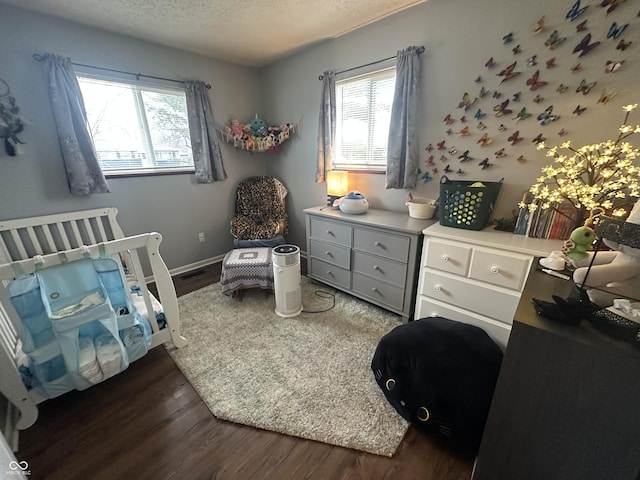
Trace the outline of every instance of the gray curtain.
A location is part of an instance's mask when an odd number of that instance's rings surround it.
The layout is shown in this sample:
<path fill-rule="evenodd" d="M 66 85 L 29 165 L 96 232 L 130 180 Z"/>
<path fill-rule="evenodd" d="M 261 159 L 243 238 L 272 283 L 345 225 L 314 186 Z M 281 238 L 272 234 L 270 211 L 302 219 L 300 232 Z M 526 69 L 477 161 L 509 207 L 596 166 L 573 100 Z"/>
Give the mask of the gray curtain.
<path fill-rule="evenodd" d="M 414 188 L 417 182 L 419 167 L 419 152 L 416 125 L 416 120 L 418 105 L 418 94 L 420 83 L 420 68 L 418 47 L 413 46 L 397 52 L 395 93 L 392 106 L 388 144 L 386 179 L 386 188 Z"/>
<path fill-rule="evenodd" d="M 336 130 L 336 108 L 335 85 L 335 75 L 333 71 L 327 71 L 323 73 L 322 86 L 322 92 L 319 117 L 318 134 L 318 158 L 316 178 L 316 183 L 323 183 L 325 180 L 326 171 L 331 169 Z"/>
<path fill-rule="evenodd" d="M 80 88 L 69 58 L 47 53 L 43 57 L 43 64 L 45 72 L 48 76 L 50 100 L 56 125 L 70 190 L 72 194 L 81 195 L 110 192 L 106 179 L 99 165 L 93 141 L 88 124 L 84 102 Z"/>
<path fill-rule="evenodd" d="M 205 83 L 201 81 L 185 81 L 187 107 L 191 141 L 194 160 L 196 183 L 212 183 L 216 181 L 221 181 L 227 178 L 227 174 L 224 168 L 221 151 L 216 131 L 214 119 Z"/>

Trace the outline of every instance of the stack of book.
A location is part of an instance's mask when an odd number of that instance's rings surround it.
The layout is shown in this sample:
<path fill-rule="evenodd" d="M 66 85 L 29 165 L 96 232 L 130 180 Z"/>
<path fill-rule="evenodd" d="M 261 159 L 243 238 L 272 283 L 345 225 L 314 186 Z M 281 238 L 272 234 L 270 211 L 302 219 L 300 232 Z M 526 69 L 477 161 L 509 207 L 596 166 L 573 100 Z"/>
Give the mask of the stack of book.
<path fill-rule="evenodd" d="M 530 212 L 526 207 L 520 209 L 514 230 L 514 233 L 524 235 L 535 238 L 567 240 L 575 227 L 577 211 L 572 205 L 565 204 L 561 204 L 554 207 L 546 209 L 537 208 L 534 212 Z"/>

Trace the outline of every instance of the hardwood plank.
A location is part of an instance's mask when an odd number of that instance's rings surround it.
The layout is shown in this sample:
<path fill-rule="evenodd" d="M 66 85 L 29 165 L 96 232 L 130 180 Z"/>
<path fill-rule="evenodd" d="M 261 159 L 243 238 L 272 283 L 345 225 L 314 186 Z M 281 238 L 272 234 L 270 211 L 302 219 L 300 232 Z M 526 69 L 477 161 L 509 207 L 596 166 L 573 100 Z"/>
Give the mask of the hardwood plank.
<path fill-rule="evenodd" d="M 471 475 L 474 457 L 455 453 L 432 438 L 410 427 L 395 456 L 389 458 L 290 436 L 216 419 L 181 372 L 163 347 L 157 347 L 117 376 L 82 392 L 75 391 L 40 404 L 40 415 L 35 425 L 21 433 L 18 459 L 28 461 L 32 479 L 73 480 L 154 479 L 279 480 L 318 479 L 345 480 L 425 480 L 468 480 Z M 197 274 L 174 277 L 177 293 L 181 295 L 219 281 L 220 267 L 218 263 L 198 270 Z"/>

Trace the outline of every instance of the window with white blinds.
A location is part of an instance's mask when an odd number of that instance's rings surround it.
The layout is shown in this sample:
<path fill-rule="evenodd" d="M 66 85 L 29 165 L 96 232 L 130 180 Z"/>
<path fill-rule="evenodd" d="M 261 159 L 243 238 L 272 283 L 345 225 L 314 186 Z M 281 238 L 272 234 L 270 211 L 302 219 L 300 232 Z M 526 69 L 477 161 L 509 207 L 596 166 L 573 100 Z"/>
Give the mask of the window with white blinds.
<path fill-rule="evenodd" d="M 336 134 L 335 157 L 332 168 L 350 170 L 386 170 L 387 147 L 390 121 L 390 117 L 395 85 L 396 69 L 393 67 L 368 74 L 336 82 L 336 113 L 337 119 Z"/>
<path fill-rule="evenodd" d="M 143 84 L 139 82 L 129 82 L 79 74 L 77 78 L 82 92 L 90 128 L 97 153 L 98 161 L 105 175 L 142 174 L 146 173 L 194 171 L 186 104 L 185 89 Z"/>

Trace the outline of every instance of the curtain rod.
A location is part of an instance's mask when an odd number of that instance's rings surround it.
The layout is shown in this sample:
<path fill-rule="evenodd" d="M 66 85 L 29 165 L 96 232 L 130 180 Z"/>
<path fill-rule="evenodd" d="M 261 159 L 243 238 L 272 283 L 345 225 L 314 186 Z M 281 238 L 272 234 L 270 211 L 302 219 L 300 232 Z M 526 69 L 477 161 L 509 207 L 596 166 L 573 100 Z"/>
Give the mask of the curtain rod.
<path fill-rule="evenodd" d="M 113 72 L 131 75 L 136 77 L 137 81 L 141 77 L 150 78 L 160 80 L 167 81 L 184 84 L 184 81 L 168 78 L 137 73 L 102 67 L 72 62 L 71 61 L 72 65 L 91 68 L 96 69 Z M 35 53 L 32 55 L 35 60 L 39 62 L 44 61 L 44 57 L 39 54 Z M 206 84 L 206 89 L 211 89 L 211 84 Z"/>
<path fill-rule="evenodd" d="M 335 72 L 336 75 L 344 73 L 361 68 L 373 65 L 387 61 L 393 59 L 397 57 L 397 55 L 393 55 L 393 56 L 375 61 L 347 69 L 341 71 Z M 421 46 L 417 48 L 417 54 L 422 54 L 425 50 L 425 46 Z M 319 75 L 318 80 L 323 80 L 324 75 Z"/>

